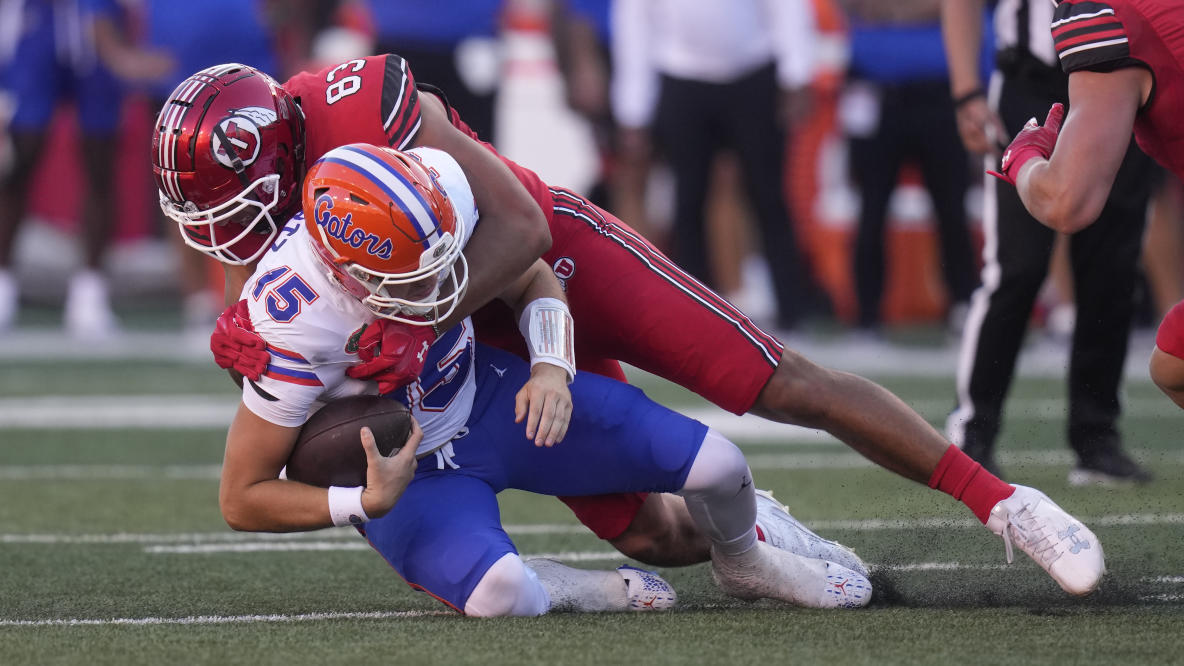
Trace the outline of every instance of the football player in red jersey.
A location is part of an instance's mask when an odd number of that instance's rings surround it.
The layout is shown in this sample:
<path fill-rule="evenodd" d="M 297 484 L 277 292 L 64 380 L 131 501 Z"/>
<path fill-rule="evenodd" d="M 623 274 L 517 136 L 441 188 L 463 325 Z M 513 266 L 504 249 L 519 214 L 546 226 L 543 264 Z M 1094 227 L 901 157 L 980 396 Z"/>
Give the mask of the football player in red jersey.
<path fill-rule="evenodd" d="M 1178 121 L 1178 111 L 1184 103 L 1184 5 L 1148 0 L 1063 0 L 1057 3 L 1051 33 L 1063 69 L 1069 74 L 1069 113 L 1056 104 L 1042 127 L 1033 118 L 1005 150 L 999 177 L 1015 184 L 1025 205 L 1039 221 L 1059 231 L 1073 233 L 1095 221 L 1108 195 L 1132 131 L 1141 149 L 1177 176 L 1184 177 L 1184 127 Z"/>
<path fill-rule="evenodd" d="M 1132 131 L 1141 149 L 1180 178 L 1184 178 L 1184 126 L 1179 121 L 1179 110 L 1184 104 L 1184 5 L 1153 0 L 1063 0 L 1057 3 L 1051 30 L 1062 68 L 1069 74 L 1069 113 L 1056 104 L 1042 126 L 1033 119 L 1015 138 L 1003 156 L 1000 177 L 1015 185 L 1024 204 L 1039 221 L 1058 231 L 1073 233 L 1090 225 L 1098 217 L 1111 188 Z M 1169 397 L 1184 407 L 1184 330 L 1181 305 L 1175 306 L 1161 323 L 1150 365 L 1151 377 Z"/>
<path fill-rule="evenodd" d="M 255 69 L 230 65 L 203 71 L 181 85 L 160 113 L 153 146 L 154 167 L 165 213 L 178 222 L 187 242 L 226 263 L 242 265 L 228 269 L 228 296 L 237 294 L 253 262 L 275 235 L 276 224 L 295 211 L 301 169 L 328 150 L 350 142 L 369 142 L 401 149 L 424 144 L 450 152 L 467 174 L 484 221 L 466 251 L 473 283 L 486 286 L 469 292 L 451 318 L 463 317 L 490 301 L 496 286 L 521 273 L 540 253 L 562 279 L 577 326 L 576 353 L 579 369 L 623 379 L 620 360 L 681 384 L 734 413 L 752 412 L 776 421 L 826 430 L 881 466 L 945 492 L 964 502 L 987 527 L 1032 555 L 1050 533 L 1055 548 L 1068 547 L 1054 533 L 1073 519 L 1037 491 L 1004 483 L 947 442 L 931 425 L 885 389 L 861 377 L 820 367 L 782 345 L 735 308 L 688 275 L 624 223 L 570 191 L 545 185 L 537 175 L 501 156 L 470 132 L 439 91 L 416 85 L 405 60 L 390 54 L 353 60 L 318 72 L 298 74 L 280 88 Z M 584 524 L 628 556 L 659 566 L 707 561 L 708 541 L 694 529 L 682 501 L 672 496 L 635 494 L 564 499 Z M 262 355 L 232 306 L 220 321 L 211 345 L 223 365 L 257 373 Z M 1099 582 L 1102 569 L 1064 557 L 1056 565 L 1035 557 L 1066 590 L 1086 593 Z M 511 318 L 489 306 L 475 314 L 484 341 L 520 353 L 522 343 Z M 253 108 L 270 108 L 273 124 L 258 126 L 261 147 L 224 137 L 223 125 Z M 1011 529 L 1012 516 L 1026 509 L 1043 526 L 1035 532 Z M 380 359 L 374 368 L 406 372 L 405 359 Z"/>

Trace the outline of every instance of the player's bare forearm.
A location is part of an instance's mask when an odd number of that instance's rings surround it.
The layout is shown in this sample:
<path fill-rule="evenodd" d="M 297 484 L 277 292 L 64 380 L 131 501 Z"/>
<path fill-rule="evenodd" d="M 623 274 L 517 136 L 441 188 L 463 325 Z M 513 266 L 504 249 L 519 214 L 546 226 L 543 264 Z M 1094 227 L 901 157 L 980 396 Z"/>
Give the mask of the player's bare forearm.
<path fill-rule="evenodd" d="M 415 144 L 434 147 L 445 151 L 457 160 L 470 184 L 481 220 L 466 248 L 469 271 L 469 287 L 457 309 L 441 326 L 442 330 L 452 326 L 496 297 L 511 281 L 519 276 L 550 248 L 551 239 L 545 216 L 535 201 L 513 174 L 492 152 L 450 124 L 442 103 L 433 95 L 425 94 L 421 96 L 422 126 Z"/>
<path fill-rule="evenodd" d="M 515 279 L 499 293 L 498 298 L 514 309 L 516 316 L 520 316 L 527 304 L 535 300 L 543 298 L 551 298 L 566 302 L 567 300 L 561 285 L 551 269 L 541 260 L 536 260 L 528 269 Z"/>
<path fill-rule="evenodd" d="M 1075 72 L 1070 75 L 1070 107 L 1053 152 L 1049 160 L 1033 159 L 1022 166 L 1016 180 L 1017 191 L 1029 212 L 1046 226 L 1065 233 L 1074 233 L 1093 223 L 1101 213 L 1131 139 L 1135 116 L 1144 98 L 1142 91 L 1150 89 L 1150 74 L 1140 68 L 1128 68 L 1109 73 Z"/>
<path fill-rule="evenodd" d="M 221 477 L 219 499 L 223 517 L 231 528 L 242 531 L 292 532 L 332 527 L 326 489 L 277 478 L 288 457 L 300 429 L 272 424 L 253 413 L 241 403 L 228 433 Z"/>

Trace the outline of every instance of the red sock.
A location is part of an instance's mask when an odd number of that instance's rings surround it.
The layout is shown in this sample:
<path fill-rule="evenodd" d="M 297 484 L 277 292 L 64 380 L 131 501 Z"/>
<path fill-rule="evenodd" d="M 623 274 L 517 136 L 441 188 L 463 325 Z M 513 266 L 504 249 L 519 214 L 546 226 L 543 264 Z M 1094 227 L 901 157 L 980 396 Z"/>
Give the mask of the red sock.
<path fill-rule="evenodd" d="M 985 524 L 993 507 L 1000 501 L 1010 496 L 1014 491 L 1014 487 L 993 475 L 955 446 L 951 445 L 940 460 L 928 483 L 929 487 L 940 490 L 963 502 L 975 515 L 979 520 Z"/>

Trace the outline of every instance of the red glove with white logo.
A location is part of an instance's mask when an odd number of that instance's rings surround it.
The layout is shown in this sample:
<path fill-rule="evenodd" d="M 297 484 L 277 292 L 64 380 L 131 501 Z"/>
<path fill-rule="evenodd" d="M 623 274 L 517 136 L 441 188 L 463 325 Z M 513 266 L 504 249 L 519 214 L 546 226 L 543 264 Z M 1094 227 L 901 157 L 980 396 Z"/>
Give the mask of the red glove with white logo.
<path fill-rule="evenodd" d="M 258 381 L 270 361 L 270 356 L 266 350 L 266 343 L 254 330 L 250 318 L 247 302 L 244 298 L 228 308 L 219 316 L 210 340 L 210 347 L 216 363 L 223 369 L 231 369 L 252 380 Z"/>
<path fill-rule="evenodd" d="M 405 386 L 417 379 L 422 372 L 430 346 L 436 339 L 436 334 L 431 326 L 416 326 L 379 318 L 366 327 L 358 342 L 358 356 L 361 362 L 348 368 L 345 374 L 356 379 L 378 381 L 380 394 L 387 394 Z"/>
<path fill-rule="evenodd" d="M 1051 107 L 1043 126 L 1038 125 L 1035 118 L 1030 119 L 1005 150 L 1002 160 L 1000 172 L 989 171 L 987 172 L 1014 186 L 1023 164 L 1034 158 L 1048 159 L 1053 152 L 1065 113 L 1063 104 L 1057 103 Z"/>

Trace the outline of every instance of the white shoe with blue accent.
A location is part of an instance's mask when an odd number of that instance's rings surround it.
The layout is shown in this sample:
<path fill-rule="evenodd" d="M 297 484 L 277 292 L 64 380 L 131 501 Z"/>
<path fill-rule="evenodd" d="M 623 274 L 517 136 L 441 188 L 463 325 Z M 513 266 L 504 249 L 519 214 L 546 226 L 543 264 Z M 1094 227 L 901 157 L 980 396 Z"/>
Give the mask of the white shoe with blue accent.
<path fill-rule="evenodd" d="M 555 560 L 543 558 L 532 558 L 525 561 L 526 566 L 533 572 L 547 593 L 550 612 L 609 612 L 666 610 L 674 606 L 678 597 L 672 587 L 658 574 L 631 566 L 622 566 L 615 570 L 592 570 L 569 567 Z"/>
<path fill-rule="evenodd" d="M 1037 563 L 1067 592 L 1074 595 L 1084 595 L 1094 591 L 1105 572 L 1104 554 L 1100 543 L 1095 535 L 1079 521 L 1066 512 L 1043 493 L 1030 487 L 1014 485 L 1015 493 L 996 504 L 989 516 L 986 527 L 1004 539 L 1007 563 L 1014 560 L 1013 544 Z"/>
<path fill-rule="evenodd" d="M 671 586 L 660 576 L 654 572 L 626 565 L 618 567 L 617 571 L 625 580 L 627 590 L 628 606 L 629 611 L 649 611 L 666 610 L 672 608 L 677 603 L 677 595 Z"/>

